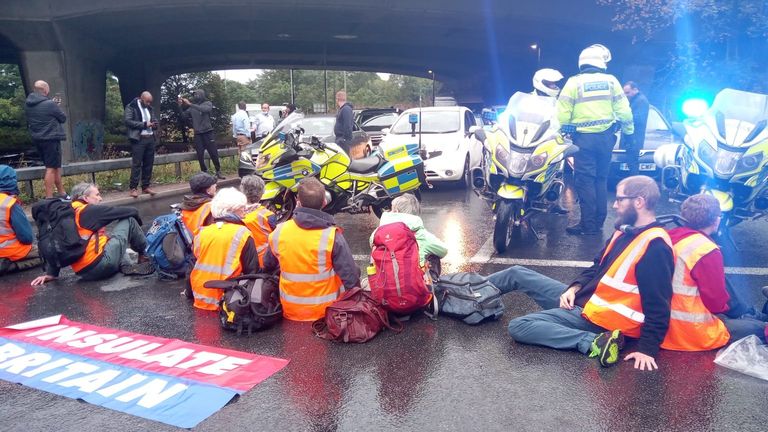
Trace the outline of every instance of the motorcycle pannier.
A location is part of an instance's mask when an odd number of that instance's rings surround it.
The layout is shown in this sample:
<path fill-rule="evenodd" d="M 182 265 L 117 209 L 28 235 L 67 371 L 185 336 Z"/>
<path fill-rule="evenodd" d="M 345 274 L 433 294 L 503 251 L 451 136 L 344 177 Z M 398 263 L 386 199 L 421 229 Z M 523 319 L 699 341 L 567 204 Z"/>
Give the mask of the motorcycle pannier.
<path fill-rule="evenodd" d="M 383 185 L 391 196 L 416 189 L 422 184 L 426 184 L 426 179 L 423 161 L 418 155 L 409 155 L 386 162 L 378 171 L 378 175 Z"/>

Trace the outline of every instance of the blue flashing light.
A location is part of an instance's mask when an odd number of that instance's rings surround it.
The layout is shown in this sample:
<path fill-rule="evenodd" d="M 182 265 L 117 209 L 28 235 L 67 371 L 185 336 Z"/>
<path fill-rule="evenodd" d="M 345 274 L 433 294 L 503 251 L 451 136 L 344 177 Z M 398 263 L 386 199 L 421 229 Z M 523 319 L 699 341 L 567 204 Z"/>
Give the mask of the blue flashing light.
<path fill-rule="evenodd" d="M 682 111 L 685 116 L 690 117 L 700 117 L 705 114 L 709 107 L 709 103 L 705 100 L 700 98 L 692 98 L 684 101 L 682 105 Z"/>

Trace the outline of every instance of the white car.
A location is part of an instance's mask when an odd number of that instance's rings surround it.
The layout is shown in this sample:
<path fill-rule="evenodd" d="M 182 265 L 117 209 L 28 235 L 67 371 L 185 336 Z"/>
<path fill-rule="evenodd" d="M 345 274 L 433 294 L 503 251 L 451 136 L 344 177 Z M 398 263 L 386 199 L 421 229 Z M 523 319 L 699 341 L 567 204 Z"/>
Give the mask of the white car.
<path fill-rule="evenodd" d="M 481 146 L 470 132 L 472 126 L 483 127 L 469 108 L 458 106 L 438 107 L 415 108 L 404 111 L 388 130 L 384 129 L 385 134 L 382 141 L 390 145 L 407 144 L 419 141 L 425 157 L 425 172 L 428 182 L 446 181 L 460 181 L 466 188 L 471 185 L 470 167 L 479 165 L 481 154 Z"/>

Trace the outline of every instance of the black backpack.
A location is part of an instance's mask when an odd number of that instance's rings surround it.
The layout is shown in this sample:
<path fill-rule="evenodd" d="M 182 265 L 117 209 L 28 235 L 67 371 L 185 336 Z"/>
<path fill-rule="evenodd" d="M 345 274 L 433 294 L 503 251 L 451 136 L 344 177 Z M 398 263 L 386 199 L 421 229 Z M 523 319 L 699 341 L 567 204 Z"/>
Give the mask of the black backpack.
<path fill-rule="evenodd" d="M 245 329 L 249 335 L 255 330 L 262 330 L 270 327 L 277 322 L 282 319 L 282 306 L 280 302 L 277 276 L 268 274 L 251 274 L 239 276 L 230 280 L 218 281 L 210 281 L 203 284 L 207 288 L 217 288 L 224 289 L 224 295 L 219 304 L 219 316 L 222 327 L 227 330 L 236 331 L 239 336 Z"/>
<path fill-rule="evenodd" d="M 31 207 L 31 211 L 38 228 L 38 247 L 42 260 L 59 268 L 63 268 L 72 264 L 81 258 L 85 252 L 89 240 L 80 238 L 75 220 L 75 212 L 70 201 L 58 198 L 50 198 L 39 201 Z"/>
<path fill-rule="evenodd" d="M 503 313 L 504 306 L 501 300 L 501 292 L 487 278 L 476 273 L 463 272 L 441 276 L 435 284 L 434 289 L 439 307 L 440 313 L 460 319 L 469 324 L 478 324 L 487 319 L 497 320 Z"/>

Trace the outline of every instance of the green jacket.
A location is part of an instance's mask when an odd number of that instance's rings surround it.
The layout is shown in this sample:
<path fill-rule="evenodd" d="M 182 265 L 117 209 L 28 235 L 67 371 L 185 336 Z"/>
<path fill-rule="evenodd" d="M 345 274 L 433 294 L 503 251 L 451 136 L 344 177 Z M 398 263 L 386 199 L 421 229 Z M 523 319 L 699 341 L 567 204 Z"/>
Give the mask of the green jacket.
<path fill-rule="evenodd" d="M 627 135 L 633 134 L 634 130 L 633 118 L 629 103 L 618 80 L 612 75 L 600 72 L 590 72 L 576 75 L 568 79 L 558 98 L 557 105 L 557 118 L 561 125 L 575 125 L 577 132 L 586 133 L 598 133 L 606 130 L 616 121 L 620 122 L 623 133 Z"/>
<path fill-rule="evenodd" d="M 424 226 L 423 221 L 419 216 L 403 213 L 384 212 L 380 220 L 380 226 L 392 223 L 401 222 L 413 231 L 419 248 L 420 260 L 423 265 L 426 256 L 431 254 L 441 258 L 446 257 L 448 250 L 445 244 L 433 234 L 428 231 Z M 375 231 L 370 236 L 369 242 L 372 247 Z"/>

